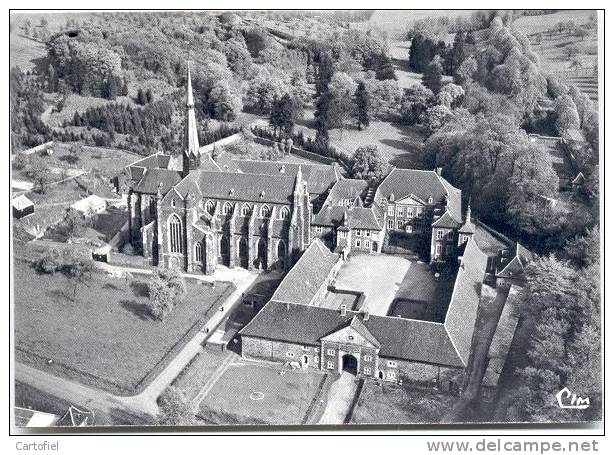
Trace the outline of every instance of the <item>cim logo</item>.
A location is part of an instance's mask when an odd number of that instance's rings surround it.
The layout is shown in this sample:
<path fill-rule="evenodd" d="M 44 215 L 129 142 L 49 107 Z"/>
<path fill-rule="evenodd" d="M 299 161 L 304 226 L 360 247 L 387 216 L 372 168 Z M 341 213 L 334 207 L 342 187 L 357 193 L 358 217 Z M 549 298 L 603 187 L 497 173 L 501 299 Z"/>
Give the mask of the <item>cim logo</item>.
<path fill-rule="evenodd" d="M 571 391 L 566 387 L 559 391 L 556 395 L 556 397 L 559 407 L 563 409 L 587 409 L 590 405 L 590 398 L 586 397 L 586 398 L 579 397 L 574 393 L 572 395 Z"/>

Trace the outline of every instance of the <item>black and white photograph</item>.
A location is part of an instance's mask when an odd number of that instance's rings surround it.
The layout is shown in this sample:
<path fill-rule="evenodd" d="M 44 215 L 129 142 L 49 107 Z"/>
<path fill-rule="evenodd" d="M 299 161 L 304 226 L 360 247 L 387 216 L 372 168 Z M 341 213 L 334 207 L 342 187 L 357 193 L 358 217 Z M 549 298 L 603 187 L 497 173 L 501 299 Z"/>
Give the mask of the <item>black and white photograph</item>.
<path fill-rule="evenodd" d="M 123 430 L 145 434 L 150 431 L 355 432 L 361 428 L 429 429 L 561 427 L 603 428 L 603 361 L 603 155 L 604 11 L 583 9 L 333 10 L 9 10 L 9 204 L 9 299 L 11 350 L 11 426 L 14 432 L 73 434 Z"/>

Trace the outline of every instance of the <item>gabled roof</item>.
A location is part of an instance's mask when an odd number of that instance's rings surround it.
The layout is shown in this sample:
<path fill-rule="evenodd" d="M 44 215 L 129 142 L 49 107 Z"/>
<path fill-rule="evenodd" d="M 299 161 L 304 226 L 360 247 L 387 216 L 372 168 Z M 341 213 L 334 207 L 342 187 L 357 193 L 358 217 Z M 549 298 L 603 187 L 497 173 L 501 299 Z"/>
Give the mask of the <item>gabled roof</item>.
<path fill-rule="evenodd" d="M 481 293 L 481 288 L 488 262 L 488 257 L 478 247 L 472 237 L 466 244 L 460 267 L 457 274 L 453 291 L 444 324 L 457 351 L 462 360 L 466 364 L 470 355 L 471 344 Z"/>
<path fill-rule="evenodd" d="M 274 161 L 261 161 L 242 159 L 235 159 L 228 163 L 228 170 L 234 172 L 239 171 L 244 173 L 273 175 L 277 175 L 281 174 L 295 177 L 300 166 L 303 179 L 307 185 L 307 191 L 311 194 L 315 194 L 319 195 L 324 193 L 340 178 L 336 165 L 302 164 L 290 163 Z"/>
<path fill-rule="evenodd" d="M 128 165 L 129 168 L 136 167 L 144 169 L 156 169 L 154 168 L 166 169 L 168 166 L 171 159 L 171 155 L 164 154 L 159 152 L 140 159 Z"/>
<path fill-rule="evenodd" d="M 200 169 L 193 171 L 174 187 L 184 197 L 189 193 L 194 193 L 202 197 L 206 197 L 239 201 L 246 201 L 258 203 L 278 203 L 287 204 L 292 203 L 295 185 L 295 177 L 288 175 L 272 175 L 250 174 L 204 171 Z"/>
<path fill-rule="evenodd" d="M 527 249 L 519 243 L 517 241 L 516 248 L 516 253 L 514 257 L 511 261 L 507 263 L 503 269 L 496 274 L 496 276 L 506 278 L 518 277 L 523 273 L 526 266 L 531 260 L 533 258 L 533 254 Z"/>
<path fill-rule="evenodd" d="M 282 341 L 305 345 L 319 346 L 322 338 L 349 325 L 354 318 L 360 318 L 360 321 L 381 346 L 379 356 L 391 358 L 448 366 L 459 368 L 464 367 L 463 361 L 458 355 L 450 338 L 443 324 L 430 322 L 385 316 L 371 316 L 366 320 L 356 312 L 348 311 L 343 316 L 339 311 L 321 307 L 303 305 L 271 300 L 263 308 L 239 333 L 246 337 L 255 337 L 278 341 Z"/>
<path fill-rule="evenodd" d="M 337 227 L 342 224 L 344 216 L 347 212 L 348 228 L 353 229 L 381 230 L 383 227 L 383 216 L 379 209 L 375 204 L 370 207 L 361 207 L 353 206 L 348 208 L 338 205 L 331 206 L 326 205 L 312 218 L 312 225 Z"/>
<path fill-rule="evenodd" d="M 337 205 L 342 201 L 346 199 L 354 200 L 357 197 L 362 198 L 368 189 L 368 184 L 366 181 L 357 179 L 341 179 L 334 184 L 325 202 L 325 205 Z"/>
<path fill-rule="evenodd" d="M 460 233 L 466 233 L 471 234 L 475 233 L 475 226 L 472 221 L 468 218 L 467 218 L 464 223 L 458 231 Z"/>
<path fill-rule="evenodd" d="M 448 210 L 442 216 L 432 223 L 432 227 L 445 228 L 457 228 L 460 223 L 453 218 Z"/>
<path fill-rule="evenodd" d="M 146 194 L 157 194 L 158 190 L 164 195 L 177 184 L 181 181 L 181 173 L 174 170 L 153 168 L 153 169 L 146 170 L 144 175 L 133 187 L 134 192 Z"/>
<path fill-rule="evenodd" d="M 22 210 L 26 208 L 34 205 L 34 203 L 28 198 L 24 195 L 22 193 L 22 195 L 16 197 L 16 198 L 12 199 L 12 206 L 16 209 L 21 211 Z"/>
<path fill-rule="evenodd" d="M 86 213 L 89 209 L 95 209 L 106 205 L 106 200 L 96 195 L 92 194 L 74 203 L 69 207 L 80 212 Z"/>
<path fill-rule="evenodd" d="M 391 194 L 398 200 L 410 195 L 413 195 L 424 201 L 428 201 L 431 196 L 434 204 L 441 204 L 447 197 L 448 205 L 448 209 L 452 218 L 459 222 L 462 220 L 461 207 L 461 191 L 453 186 L 434 171 L 394 168 L 386 177 L 378 187 L 376 196 L 377 200 L 384 198 L 388 199 Z"/>
<path fill-rule="evenodd" d="M 358 315 L 354 315 L 352 319 L 342 327 L 337 329 L 333 332 L 325 335 L 320 339 L 325 340 L 330 339 L 334 339 L 335 335 L 346 330 L 350 328 L 360 335 L 363 338 L 374 347 L 381 347 L 381 345 L 377 339 L 371 333 L 366 327 Z"/>
<path fill-rule="evenodd" d="M 333 269 L 339 260 L 339 255 L 330 251 L 321 240 L 316 238 L 311 243 L 294 266 L 287 274 L 281 282 L 272 297 L 273 300 L 309 305 L 313 298 Z"/>

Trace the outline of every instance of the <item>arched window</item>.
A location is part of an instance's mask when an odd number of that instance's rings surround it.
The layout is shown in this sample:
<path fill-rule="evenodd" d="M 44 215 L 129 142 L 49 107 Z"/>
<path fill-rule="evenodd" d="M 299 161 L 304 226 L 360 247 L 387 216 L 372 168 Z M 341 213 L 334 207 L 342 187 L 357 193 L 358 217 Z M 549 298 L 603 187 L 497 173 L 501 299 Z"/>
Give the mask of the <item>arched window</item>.
<path fill-rule="evenodd" d="M 223 214 L 225 215 L 232 214 L 233 208 L 232 210 L 232 205 L 228 202 L 226 202 L 223 207 Z"/>
<path fill-rule="evenodd" d="M 169 226 L 170 248 L 171 253 L 183 253 L 183 242 L 182 223 L 180 219 L 177 215 L 173 214 L 169 220 Z"/>
<path fill-rule="evenodd" d="M 279 214 L 280 219 L 285 220 L 286 220 L 289 218 L 290 214 L 289 210 L 287 207 L 283 207 L 280 212 L 280 216 Z"/>
<path fill-rule="evenodd" d="M 203 246 L 202 242 L 199 241 L 195 243 L 195 262 L 200 263 L 204 262 L 203 261 Z"/>
<path fill-rule="evenodd" d="M 286 255 L 286 248 L 285 244 L 283 240 L 279 240 L 277 244 L 277 255 L 278 259 L 282 260 L 285 259 Z"/>
<path fill-rule="evenodd" d="M 263 205 L 261 208 L 260 213 L 260 217 L 263 218 L 268 218 L 270 215 L 270 209 L 267 205 Z"/>
<path fill-rule="evenodd" d="M 215 205 L 213 201 L 209 200 L 207 200 L 204 207 L 207 213 L 208 212 L 212 216 L 215 210 Z"/>
<path fill-rule="evenodd" d="M 249 204 L 246 203 L 242 205 L 241 211 L 241 215 L 244 216 L 248 216 L 251 212 L 251 208 Z"/>

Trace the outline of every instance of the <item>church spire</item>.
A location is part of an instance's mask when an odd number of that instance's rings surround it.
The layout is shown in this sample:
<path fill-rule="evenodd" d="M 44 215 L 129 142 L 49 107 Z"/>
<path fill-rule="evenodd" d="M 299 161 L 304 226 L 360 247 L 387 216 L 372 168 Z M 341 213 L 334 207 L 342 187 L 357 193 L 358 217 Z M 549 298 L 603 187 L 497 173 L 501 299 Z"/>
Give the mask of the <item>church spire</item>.
<path fill-rule="evenodd" d="M 191 79 L 190 67 L 190 63 L 188 60 L 187 71 L 186 106 L 185 132 L 184 139 L 183 162 L 183 171 L 184 177 L 192 170 L 198 168 L 200 165 L 200 156 L 198 135 L 194 109 L 194 102 Z"/>

